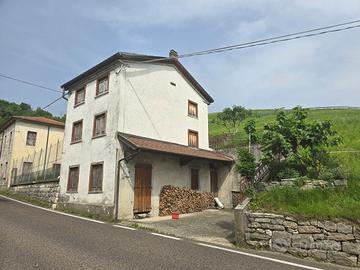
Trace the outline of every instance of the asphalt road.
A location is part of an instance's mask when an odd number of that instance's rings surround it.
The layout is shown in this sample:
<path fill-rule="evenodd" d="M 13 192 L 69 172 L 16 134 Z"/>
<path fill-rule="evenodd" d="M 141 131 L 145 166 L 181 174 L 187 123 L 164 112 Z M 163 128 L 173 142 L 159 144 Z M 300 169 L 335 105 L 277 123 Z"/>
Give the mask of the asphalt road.
<path fill-rule="evenodd" d="M 115 269 L 232 269 L 307 269 L 296 265 L 291 265 L 236 253 L 226 250 L 216 249 L 212 247 L 203 246 L 198 243 L 185 240 L 170 239 L 139 230 L 132 230 L 116 227 L 111 224 L 101 224 L 39 209 L 0 197 L 0 269 Z M 329 266 L 295 259 L 289 261 L 310 266 L 329 269 Z"/>

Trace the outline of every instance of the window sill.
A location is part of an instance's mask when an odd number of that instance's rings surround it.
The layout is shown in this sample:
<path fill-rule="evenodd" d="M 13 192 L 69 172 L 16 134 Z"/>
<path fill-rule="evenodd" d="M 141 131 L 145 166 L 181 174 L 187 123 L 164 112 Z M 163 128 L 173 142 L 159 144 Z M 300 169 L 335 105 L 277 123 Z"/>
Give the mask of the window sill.
<path fill-rule="evenodd" d="M 100 194 L 104 192 L 101 191 L 89 191 L 88 194 Z"/>
<path fill-rule="evenodd" d="M 77 141 L 73 141 L 69 144 L 71 145 L 79 143 L 83 142 L 81 141 L 83 140 L 79 140 Z"/>
<path fill-rule="evenodd" d="M 66 191 L 66 193 L 71 194 L 77 194 L 79 192 L 77 191 Z"/>
<path fill-rule="evenodd" d="M 188 117 L 190 117 L 194 119 L 198 119 L 198 116 L 188 114 Z"/>
<path fill-rule="evenodd" d="M 104 92 L 95 96 L 95 98 L 98 98 L 105 95 L 109 93 L 109 91 L 105 91 L 107 92 Z"/>
<path fill-rule="evenodd" d="M 99 138 L 104 137 L 107 135 L 105 134 L 100 134 L 102 135 L 93 136 L 92 139 L 96 139 Z"/>
<path fill-rule="evenodd" d="M 83 102 L 81 102 L 77 104 L 74 105 L 74 108 L 78 107 L 86 103 L 85 102 L 84 100 Z"/>

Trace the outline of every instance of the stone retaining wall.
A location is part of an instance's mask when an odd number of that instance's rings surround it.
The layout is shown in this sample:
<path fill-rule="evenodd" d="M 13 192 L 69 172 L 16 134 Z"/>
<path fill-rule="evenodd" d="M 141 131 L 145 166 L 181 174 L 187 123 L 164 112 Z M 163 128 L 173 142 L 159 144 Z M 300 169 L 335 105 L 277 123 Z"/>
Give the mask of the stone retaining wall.
<path fill-rule="evenodd" d="M 10 190 L 19 194 L 40 200 L 45 201 L 52 204 L 56 204 L 58 199 L 59 191 L 59 181 L 52 181 L 54 182 L 38 183 L 31 184 L 12 186 Z"/>
<path fill-rule="evenodd" d="M 337 222 L 316 220 L 302 220 L 289 216 L 264 213 L 254 213 L 238 211 L 235 214 L 237 241 L 239 243 L 245 243 L 250 246 L 267 248 L 274 251 L 291 254 L 300 257 L 309 257 L 317 260 L 335 263 L 348 266 L 360 267 L 360 227 L 358 224 L 341 221 Z"/>

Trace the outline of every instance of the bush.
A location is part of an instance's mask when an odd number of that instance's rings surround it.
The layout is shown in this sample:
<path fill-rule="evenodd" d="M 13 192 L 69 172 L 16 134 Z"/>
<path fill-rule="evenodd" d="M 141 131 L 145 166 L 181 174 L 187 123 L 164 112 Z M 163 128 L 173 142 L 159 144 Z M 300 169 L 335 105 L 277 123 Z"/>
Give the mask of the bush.
<path fill-rule="evenodd" d="M 253 154 L 244 149 L 239 149 L 238 152 L 238 161 L 236 165 L 236 167 L 239 173 L 248 180 L 251 181 L 253 180 L 255 176 L 256 168 L 255 158 Z"/>
<path fill-rule="evenodd" d="M 300 176 L 299 172 L 296 170 L 292 168 L 286 167 L 285 168 L 277 173 L 277 178 L 282 179 L 296 178 Z"/>

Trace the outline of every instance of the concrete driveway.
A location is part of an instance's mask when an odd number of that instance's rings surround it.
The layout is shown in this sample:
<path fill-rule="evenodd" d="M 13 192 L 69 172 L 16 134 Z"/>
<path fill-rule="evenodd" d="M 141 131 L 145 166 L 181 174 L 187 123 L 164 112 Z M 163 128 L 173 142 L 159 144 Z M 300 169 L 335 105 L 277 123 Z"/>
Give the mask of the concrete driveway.
<path fill-rule="evenodd" d="M 133 222 L 139 224 L 139 226 L 154 230 L 163 233 L 189 239 L 227 246 L 232 246 L 234 241 L 234 215 L 233 210 L 230 209 L 226 210 L 206 210 L 202 212 L 180 215 L 180 220 L 172 220 L 171 217 L 156 217 L 133 220 Z"/>

